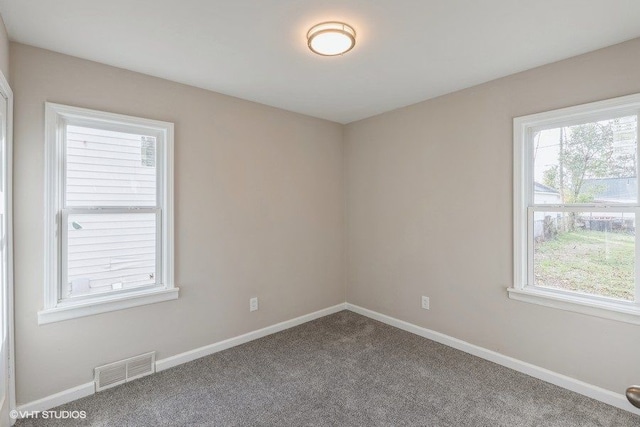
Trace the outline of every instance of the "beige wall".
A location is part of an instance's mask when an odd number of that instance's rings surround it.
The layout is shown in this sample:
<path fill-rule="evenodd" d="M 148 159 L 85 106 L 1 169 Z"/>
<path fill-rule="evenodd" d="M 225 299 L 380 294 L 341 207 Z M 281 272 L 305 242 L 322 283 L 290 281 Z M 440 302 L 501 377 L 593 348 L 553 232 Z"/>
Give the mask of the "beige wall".
<path fill-rule="evenodd" d="M 620 393 L 628 386 L 640 380 L 640 326 L 633 325 L 510 300 L 505 289 L 512 284 L 512 120 L 517 116 L 640 92 L 640 38 L 619 45 L 525 72 L 351 124 L 346 126 L 348 264 L 347 301 Z M 431 310 L 420 309 L 420 295 L 431 296 Z"/>
<path fill-rule="evenodd" d="M 10 80 L 9 69 L 9 40 L 8 36 L 4 22 L 0 15 L 0 70 L 7 80 Z"/>
<path fill-rule="evenodd" d="M 296 114 L 183 85 L 23 45 L 11 43 L 11 66 L 15 96 L 15 297 L 16 319 L 17 399 L 19 405 L 91 381 L 94 366 L 155 349 L 160 359 L 337 304 L 345 301 L 343 249 L 344 199 L 342 125 Z M 43 117 L 45 100 L 60 103 L 175 122 L 176 280 L 182 291 L 179 300 L 38 326 L 36 312 L 43 307 Z M 260 310 L 250 314 L 247 301 L 254 295 L 260 297 Z"/>
<path fill-rule="evenodd" d="M 11 43 L 11 71 L 15 102 L 15 136 L 14 171 L 17 394 L 19 405 L 92 380 L 93 366 L 156 349 L 161 359 L 345 301 L 343 240 L 348 245 L 348 301 L 621 393 L 640 377 L 638 326 L 508 300 L 506 289 L 512 278 L 512 117 L 640 91 L 640 39 L 495 81 L 358 122 L 343 126 L 167 81 L 23 45 Z M 40 326 L 35 313 L 43 306 L 43 113 L 45 100 L 174 122 L 176 126 L 176 267 L 181 296 L 178 300 Z M 260 296 L 260 311 L 248 313 L 248 297 Z M 431 296 L 431 311 L 420 310 L 420 295 Z M 0 33 L 0 68 L 5 57 Z"/>

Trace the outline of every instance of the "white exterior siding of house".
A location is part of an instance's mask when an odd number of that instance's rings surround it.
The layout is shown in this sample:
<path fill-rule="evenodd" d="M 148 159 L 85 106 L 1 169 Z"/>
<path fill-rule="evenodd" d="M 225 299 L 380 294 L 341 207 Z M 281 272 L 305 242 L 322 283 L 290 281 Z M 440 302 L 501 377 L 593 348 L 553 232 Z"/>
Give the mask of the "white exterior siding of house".
<path fill-rule="evenodd" d="M 66 284 L 66 295 L 75 296 L 124 288 L 155 284 L 157 247 L 156 236 L 158 221 L 156 213 L 147 211 L 156 207 L 157 182 L 155 138 L 147 136 L 76 126 L 66 126 L 65 206 L 70 209 L 63 219 L 67 235 Z M 95 208 L 124 209 L 106 213 Z M 78 212 L 77 208 L 90 210 Z M 138 213 L 136 209 L 148 209 Z"/>

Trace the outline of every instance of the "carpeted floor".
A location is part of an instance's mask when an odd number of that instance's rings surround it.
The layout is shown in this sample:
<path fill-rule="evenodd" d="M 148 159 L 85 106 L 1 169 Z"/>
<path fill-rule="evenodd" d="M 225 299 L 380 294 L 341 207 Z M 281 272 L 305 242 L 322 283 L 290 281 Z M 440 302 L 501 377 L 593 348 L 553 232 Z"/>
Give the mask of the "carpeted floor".
<path fill-rule="evenodd" d="M 61 410 L 85 410 L 88 418 L 81 422 L 42 420 L 20 420 L 16 426 L 59 426 L 80 425 L 103 426 L 429 426 L 640 426 L 640 417 L 445 346 L 347 311 L 344 311 L 91 396 L 57 408 Z"/>

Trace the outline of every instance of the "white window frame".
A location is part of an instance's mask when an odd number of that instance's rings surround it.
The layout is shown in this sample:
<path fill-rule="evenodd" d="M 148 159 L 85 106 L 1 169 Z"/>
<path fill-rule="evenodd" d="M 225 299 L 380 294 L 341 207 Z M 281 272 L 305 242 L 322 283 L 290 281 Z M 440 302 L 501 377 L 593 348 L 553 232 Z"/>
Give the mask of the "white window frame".
<path fill-rule="evenodd" d="M 174 127 L 172 123 L 46 102 L 45 107 L 45 231 L 44 307 L 38 314 L 38 323 L 43 324 L 170 300 L 178 298 L 179 288 L 175 286 L 174 278 L 173 149 Z M 144 211 L 154 212 L 160 219 L 158 226 L 161 238 L 156 241 L 156 268 L 161 278 L 159 284 L 143 288 L 64 299 L 61 294 L 63 274 L 62 264 L 65 252 L 63 234 L 65 230 L 63 219 L 70 213 L 90 213 L 92 209 L 64 209 L 65 129 L 67 124 L 91 126 L 127 132 L 137 129 L 156 136 L 158 141 L 157 159 L 158 203 L 159 209 L 151 208 Z M 109 208 L 109 212 L 116 213 L 116 209 Z M 128 211 L 124 208 L 117 211 Z"/>
<path fill-rule="evenodd" d="M 640 199 L 634 204 L 612 204 L 596 203 L 564 205 L 534 204 L 533 179 L 533 147 L 532 138 L 533 132 L 592 121 L 604 120 L 625 115 L 637 115 L 640 119 L 640 93 L 627 96 L 514 118 L 513 122 L 514 158 L 513 172 L 514 202 L 514 269 L 513 286 L 508 289 L 509 298 L 522 301 L 629 323 L 640 324 L 640 233 L 636 229 L 635 278 L 635 301 L 625 301 L 568 291 L 533 286 L 533 208 L 548 208 L 552 210 L 570 211 L 591 210 L 623 212 L 633 212 L 640 223 Z"/>

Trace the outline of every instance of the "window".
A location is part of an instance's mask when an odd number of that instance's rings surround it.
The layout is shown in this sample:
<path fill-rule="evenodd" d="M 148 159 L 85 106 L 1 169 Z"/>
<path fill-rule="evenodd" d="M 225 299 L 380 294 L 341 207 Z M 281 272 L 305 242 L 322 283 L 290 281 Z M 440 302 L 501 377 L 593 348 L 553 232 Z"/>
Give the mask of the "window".
<path fill-rule="evenodd" d="M 509 290 L 509 298 L 640 324 L 640 247 L 636 230 L 640 214 L 638 171 L 638 119 L 640 112 L 640 94 L 522 117 L 514 118 L 514 285 Z"/>
<path fill-rule="evenodd" d="M 177 298 L 178 292 L 173 279 L 173 124 L 73 107 L 46 103 L 45 244 L 46 271 L 45 276 L 45 308 L 38 314 L 40 324 Z"/>

